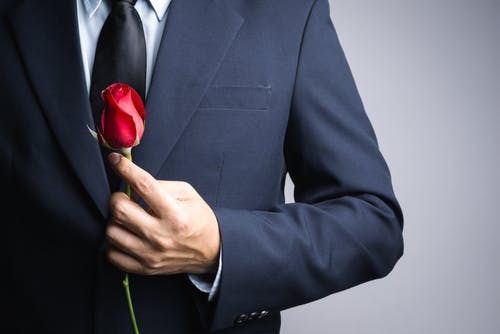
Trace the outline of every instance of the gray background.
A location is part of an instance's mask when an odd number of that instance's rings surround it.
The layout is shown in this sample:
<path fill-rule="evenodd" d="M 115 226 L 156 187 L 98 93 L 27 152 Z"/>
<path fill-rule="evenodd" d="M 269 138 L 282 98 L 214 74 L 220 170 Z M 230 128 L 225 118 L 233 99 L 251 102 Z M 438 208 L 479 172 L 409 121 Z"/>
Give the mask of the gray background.
<path fill-rule="evenodd" d="M 286 310 L 283 314 L 282 333 L 369 333 L 373 334 L 500 333 L 500 226 L 499 222 L 500 156 L 500 0 L 332 0 L 331 6 L 332 17 L 383 153 L 391 170 L 395 190 L 405 213 L 405 254 L 392 272 L 385 278 L 369 282 L 311 303 Z M 287 199 L 292 202 L 292 185 L 288 182 Z"/>

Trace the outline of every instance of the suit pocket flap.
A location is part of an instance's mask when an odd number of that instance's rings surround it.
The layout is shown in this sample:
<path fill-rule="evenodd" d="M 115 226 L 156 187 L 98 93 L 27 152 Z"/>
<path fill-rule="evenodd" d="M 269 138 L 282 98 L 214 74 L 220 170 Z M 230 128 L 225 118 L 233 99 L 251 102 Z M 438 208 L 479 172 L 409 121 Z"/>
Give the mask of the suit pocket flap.
<path fill-rule="evenodd" d="M 265 86 L 252 87 L 246 86 L 213 86 L 208 88 L 206 93 L 200 104 L 199 108 L 204 109 L 219 109 L 242 110 L 268 110 L 271 96 L 271 86 Z"/>

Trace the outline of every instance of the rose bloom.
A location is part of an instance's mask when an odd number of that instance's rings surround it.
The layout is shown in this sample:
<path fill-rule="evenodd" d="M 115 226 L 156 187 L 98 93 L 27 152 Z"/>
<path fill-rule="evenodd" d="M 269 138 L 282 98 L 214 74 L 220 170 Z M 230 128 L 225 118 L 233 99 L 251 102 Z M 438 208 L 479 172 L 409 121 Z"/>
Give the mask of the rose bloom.
<path fill-rule="evenodd" d="M 98 128 L 98 137 L 101 144 L 109 148 L 120 150 L 124 152 L 138 145 L 144 133 L 144 129 L 146 112 L 142 100 L 136 91 L 131 87 L 122 83 L 113 83 L 101 92 L 101 97 L 105 104 L 104 108 L 101 115 L 100 125 Z"/>

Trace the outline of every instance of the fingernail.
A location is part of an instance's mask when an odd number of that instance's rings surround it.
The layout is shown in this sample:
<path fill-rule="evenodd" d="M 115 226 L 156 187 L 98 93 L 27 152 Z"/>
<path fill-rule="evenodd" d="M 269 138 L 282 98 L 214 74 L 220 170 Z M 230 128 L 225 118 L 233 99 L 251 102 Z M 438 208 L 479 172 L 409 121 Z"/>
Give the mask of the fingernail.
<path fill-rule="evenodd" d="M 121 155 L 116 153 L 111 153 L 108 157 L 108 162 L 109 160 L 110 164 L 114 166 L 115 165 L 120 161 L 121 157 Z"/>

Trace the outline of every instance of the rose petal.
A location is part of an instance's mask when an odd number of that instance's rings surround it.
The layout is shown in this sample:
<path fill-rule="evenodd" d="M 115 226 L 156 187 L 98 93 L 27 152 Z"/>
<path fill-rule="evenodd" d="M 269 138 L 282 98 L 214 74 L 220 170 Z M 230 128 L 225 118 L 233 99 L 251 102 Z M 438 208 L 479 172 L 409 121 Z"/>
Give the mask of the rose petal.
<path fill-rule="evenodd" d="M 135 122 L 136 128 L 137 138 L 135 143 L 134 146 L 137 146 L 140 142 L 143 136 L 145 127 L 145 123 L 141 120 L 140 122 L 138 121 Z"/>
<path fill-rule="evenodd" d="M 143 102 L 135 90 L 126 84 L 116 83 L 109 86 L 102 92 L 101 96 L 105 103 L 105 107 L 101 116 L 101 125 L 99 131 L 104 142 L 116 149 L 136 146 L 140 141 L 144 132 L 144 125 L 145 113 Z"/>
<path fill-rule="evenodd" d="M 101 133 L 103 137 L 110 146 L 114 148 L 131 147 L 135 141 L 137 135 L 136 128 L 133 117 L 120 108 L 112 93 L 112 90 L 108 89 L 103 94 L 105 102 L 105 107 L 101 116 Z"/>
<path fill-rule="evenodd" d="M 101 119 L 101 124 L 104 124 L 102 134 L 104 138 L 111 147 L 118 149 L 118 148 L 131 147 L 134 145 L 137 135 L 137 131 L 135 123 L 132 116 L 126 113 L 120 112 L 115 112 L 108 109 L 110 111 L 108 112 L 113 113 L 113 117 L 105 118 L 104 112 Z"/>
<path fill-rule="evenodd" d="M 135 108 L 142 120 L 144 123 L 144 121 L 146 117 L 146 113 L 145 109 L 144 104 L 141 98 L 138 94 L 134 89 L 130 89 L 130 94 L 132 99 L 133 105 L 134 103 Z"/>
<path fill-rule="evenodd" d="M 128 94 L 128 86 L 124 84 L 120 83 L 114 83 L 116 84 L 112 84 L 109 88 L 109 90 L 111 94 L 118 104 L 121 99 L 122 98 Z"/>

